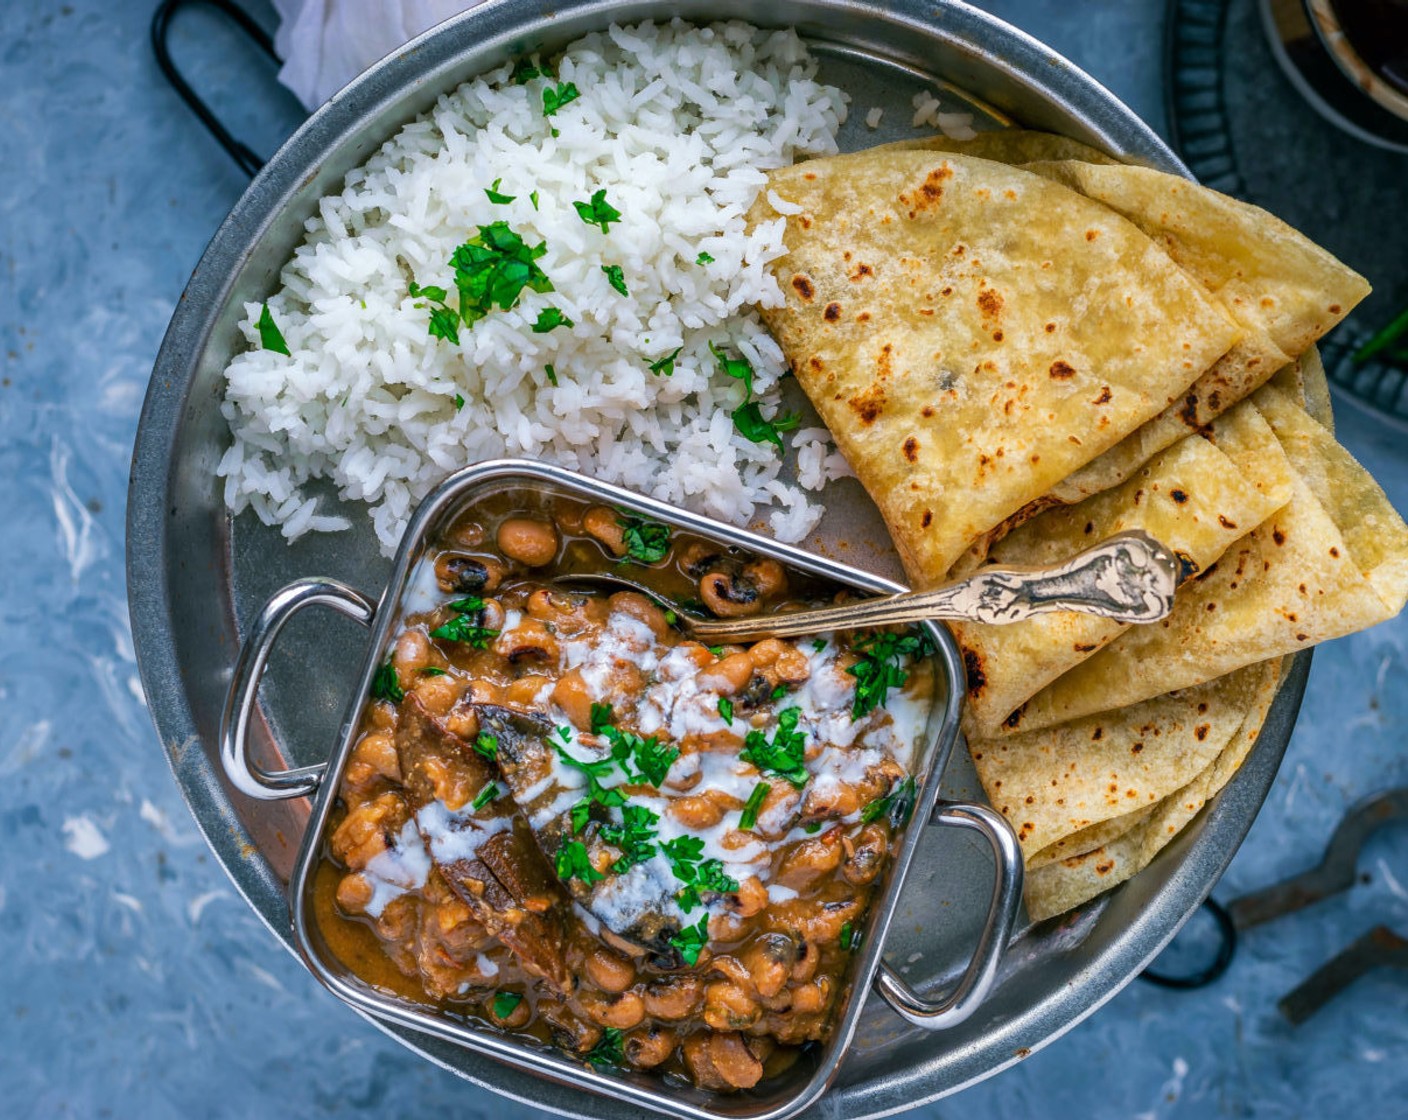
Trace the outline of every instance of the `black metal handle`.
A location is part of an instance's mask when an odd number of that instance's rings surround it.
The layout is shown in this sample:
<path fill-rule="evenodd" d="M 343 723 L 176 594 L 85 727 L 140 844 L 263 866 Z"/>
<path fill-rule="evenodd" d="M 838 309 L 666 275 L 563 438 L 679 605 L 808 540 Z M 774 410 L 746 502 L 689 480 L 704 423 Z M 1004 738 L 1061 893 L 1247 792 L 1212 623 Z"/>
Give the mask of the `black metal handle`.
<path fill-rule="evenodd" d="M 1226 909 L 1209 897 L 1202 905 L 1214 918 L 1219 937 L 1218 949 L 1213 959 L 1206 967 L 1186 975 L 1174 975 L 1157 972 L 1151 967 L 1144 970 L 1140 975 L 1141 979 L 1158 986 L 1180 990 L 1192 990 L 1207 986 L 1222 976 L 1231 964 L 1237 950 L 1237 931 Z"/>
<path fill-rule="evenodd" d="M 230 0 L 162 0 L 155 12 L 151 27 L 152 48 L 161 71 L 186 104 L 242 170 L 252 178 L 266 162 L 247 145 L 235 138 L 186 80 L 172 60 L 168 42 L 171 23 L 177 11 L 195 4 L 205 4 L 221 12 L 277 65 L 279 60 L 275 53 L 271 36 L 243 9 Z"/>

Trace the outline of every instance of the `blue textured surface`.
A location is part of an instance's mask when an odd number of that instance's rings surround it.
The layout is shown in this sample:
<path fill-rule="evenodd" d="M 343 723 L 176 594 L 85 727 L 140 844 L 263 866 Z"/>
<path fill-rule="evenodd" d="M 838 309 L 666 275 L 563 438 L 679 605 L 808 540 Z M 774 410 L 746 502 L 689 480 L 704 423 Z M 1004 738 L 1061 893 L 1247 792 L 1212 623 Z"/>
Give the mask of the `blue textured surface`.
<path fill-rule="evenodd" d="M 7 480 L 0 544 L 0 950 L 0 1113 L 9 1116 L 407 1116 L 437 1113 L 528 1120 L 532 1111 L 494 1098 L 417 1059 L 335 1004 L 269 936 L 207 855 L 167 770 L 142 702 L 126 619 L 122 539 L 127 463 L 147 376 L 170 311 L 204 244 L 244 182 L 160 79 L 145 41 L 150 4 L 75 0 L 61 6 L 0 3 L 0 120 L 8 172 L 0 179 L 0 476 Z M 1408 931 L 1408 828 L 1379 835 L 1360 864 L 1366 880 L 1350 894 L 1249 935 L 1230 973 L 1210 989 L 1184 994 L 1135 984 L 1062 1040 L 1006 1073 L 915 1117 L 1403 1116 L 1408 1108 L 1408 989 L 1401 974 L 1370 976 L 1299 1030 L 1279 1019 L 1274 1001 L 1332 954 L 1379 921 Z M 1272 796 L 1217 895 L 1226 899 L 1311 864 L 1345 808 L 1369 791 L 1408 783 L 1408 757 L 1400 747 L 1408 706 L 1404 621 L 1321 650 L 1299 726 Z M 1159 127 L 1162 123 L 1159 0 L 1005 0 L 987 5 L 1085 66 Z M 235 114 L 242 137 L 266 151 L 299 119 L 291 98 L 264 92 L 256 57 L 198 11 L 182 22 L 177 44 L 200 85 Z M 1400 508 L 1408 507 L 1408 463 L 1401 437 L 1342 407 L 1341 437 L 1379 476 Z"/>

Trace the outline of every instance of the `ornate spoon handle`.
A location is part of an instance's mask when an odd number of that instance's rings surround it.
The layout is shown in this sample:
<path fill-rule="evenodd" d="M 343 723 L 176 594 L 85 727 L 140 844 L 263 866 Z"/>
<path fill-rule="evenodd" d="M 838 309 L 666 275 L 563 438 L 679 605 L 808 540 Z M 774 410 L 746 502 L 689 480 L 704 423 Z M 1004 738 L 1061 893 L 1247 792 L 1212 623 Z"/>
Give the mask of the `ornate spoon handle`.
<path fill-rule="evenodd" d="M 1170 612 L 1181 568 L 1176 556 L 1144 532 L 1132 531 L 1112 537 L 1059 566 L 1048 568 L 989 567 L 941 588 L 860 601 L 835 607 L 727 621 L 693 620 L 692 635 L 706 641 L 793 637 L 826 631 L 949 619 L 1005 624 L 1056 611 L 1076 611 L 1127 623 L 1146 623 L 1160 620 Z"/>

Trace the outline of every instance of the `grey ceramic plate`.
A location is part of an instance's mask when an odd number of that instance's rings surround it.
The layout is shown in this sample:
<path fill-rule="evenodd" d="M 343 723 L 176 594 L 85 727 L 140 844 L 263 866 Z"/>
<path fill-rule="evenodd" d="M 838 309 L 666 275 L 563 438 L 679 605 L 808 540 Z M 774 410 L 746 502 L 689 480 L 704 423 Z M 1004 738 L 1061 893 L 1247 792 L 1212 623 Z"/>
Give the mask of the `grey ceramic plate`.
<path fill-rule="evenodd" d="M 285 944 L 291 943 L 286 886 L 308 815 L 307 802 L 255 803 L 231 792 L 219 771 L 217 736 L 220 709 L 244 628 L 273 591 L 299 576 L 330 576 L 369 590 L 385 586 L 389 570 L 369 530 L 303 540 L 291 547 L 251 517 L 228 518 L 213 471 L 228 438 L 218 407 L 221 370 L 242 341 L 236 329 L 243 301 L 267 296 L 317 200 L 440 92 L 520 52 L 553 49 L 609 22 L 678 15 L 699 20 L 738 18 L 799 29 L 823 58 L 822 78 L 849 91 L 853 110 L 841 143 L 854 149 L 908 134 L 914 92 L 944 83 L 946 108 L 974 107 L 992 123 L 1017 122 L 1074 136 L 1120 156 L 1180 173 L 1184 169 L 1154 134 L 1104 89 L 1041 44 L 969 6 L 920 0 L 782 0 L 763 9 L 744 0 L 644 2 L 492 0 L 390 56 L 323 107 L 282 147 L 238 203 L 197 266 L 161 349 L 139 427 L 129 500 L 128 577 L 134 636 L 148 701 L 177 780 L 207 840 L 247 900 Z M 1232 785 L 1144 873 L 1114 893 L 1065 918 L 1026 931 L 1012 944 L 997 988 L 973 1019 L 941 1035 L 910 1028 L 876 999 L 869 1002 L 835 1086 L 807 1115 L 859 1118 L 901 1111 L 995 1073 L 1063 1033 L 1137 975 L 1199 905 L 1231 859 L 1268 791 L 1288 739 L 1310 665 L 1298 656 L 1256 749 Z M 318 762 L 331 751 L 355 680 L 364 637 L 352 621 L 319 614 L 294 620 L 270 663 L 255 756 L 269 768 Z M 991 879 L 990 856 L 975 843 L 936 833 L 927 838 L 908 879 L 887 942 L 887 959 L 922 991 L 942 991 L 962 966 L 984 918 Z M 408 1046 L 479 1085 L 564 1114 L 624 1118 L 638 1114 L 632 1106 L 543 1081 L 401 1027 L 382 1025 Z M 899 569 L 877 515 L 855 484 L 845 481 L 825 495 L 830 512 L 808 547 L 891 578 Z M 958 752 L 944 779 L 947 796 L 982 798 L 966 756 Z M 884 108 L 884 127 L 874 132 L 862 123 L 869 107 Z"/>

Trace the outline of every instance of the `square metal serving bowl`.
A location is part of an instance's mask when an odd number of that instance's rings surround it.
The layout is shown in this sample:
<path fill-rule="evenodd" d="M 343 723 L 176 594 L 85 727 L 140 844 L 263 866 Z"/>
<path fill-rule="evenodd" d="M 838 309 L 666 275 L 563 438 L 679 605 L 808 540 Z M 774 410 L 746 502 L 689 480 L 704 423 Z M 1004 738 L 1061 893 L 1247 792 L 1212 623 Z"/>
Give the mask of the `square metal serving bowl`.
<path fill-rule="evenodd" d="M 938 801 L 941 778 L 956 739 L 964 685 L 962 659 L 949 630 L 933 623 L 924 624 L 935 645 L 936 693 L 912 764 L 918 787 L 913 815 L 890 862 L 880 891 L 866 917 L 862 949 L 856 956 L 827 1043 L 809 1050 L 786 1072 L 745 1093 L 721 1095 L 646 1073 L 604 1072 L 551 1047 L 459 1019 L 375 987 L 356 976 L 325 944 L 315 917 L 313 879 L 344 769 L 355 744 L 372 678 L 392 645 L 404 615 L 402 597 L 428 543 L 458 514 L 491 494 L 568 495 L 634 512 L 863 592 L 887 594 L 904 588 L 870 574 L 560 468 L 524 461 L 502 459 L 467 468 L 450 477 L 423 501 L 403 538 L 388 585 L 375 604 L 361 593 L 333 580 L 302 579 L 273 594 L 242 646 L 222 723 L 222 758 L 229 779 L 248 796 L 270 800 L 316 795 L 289 886 L 294 944 L 311 970 L 331 991 L 359 1010 L 454 1042 L 554 1080 L 683 1117 L 776 1120 L 795 1114 L 821 1095 L 837 1071 L 872 985 L 910 1023 L 939 1030 L 966 1020 L 990 989 L 1018 912 L 1023 862 L 1008 824 L 987 806 Z M 259 683 L 280 630 L 293 615 L 313 604 L 333 607 L 371 627 L 359 675 L 328 763 L 270 774 L 249 757 L 248 742 Z M 945 997 L 920 996 L 881 959 L 886 934 L 926 821 L 978 831 L 991 844 L 996 865 L 987 917 L 966 970 Z"/>

